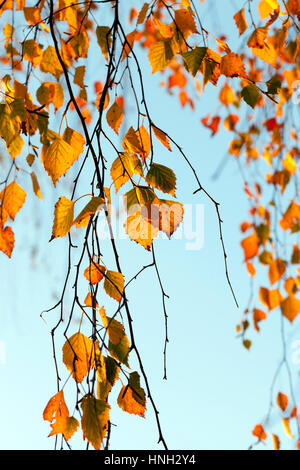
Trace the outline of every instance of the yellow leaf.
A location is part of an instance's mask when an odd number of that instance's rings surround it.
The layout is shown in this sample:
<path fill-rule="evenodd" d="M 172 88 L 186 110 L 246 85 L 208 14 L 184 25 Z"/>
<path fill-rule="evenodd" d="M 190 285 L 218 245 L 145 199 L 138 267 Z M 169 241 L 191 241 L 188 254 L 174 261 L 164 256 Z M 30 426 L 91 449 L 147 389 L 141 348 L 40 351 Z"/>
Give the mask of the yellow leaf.
<path fill-rule="evenodd" d="M 289 418 L 282 418 L 282 422 L 284 430 L 286 434 L 289 438 L 294 439 L 293 435 L 292 434 L 290 428 L 290 422 Z"/>
<path fill-rule="evenodd" d="M 102 442 L 106 435 L 108 426 L 109 416 L 109 411 L 110 407 L 106 401 L 97 399 L 91 395 L 87 395 L 82 398 L 81 406 L 83 413 L 81 421 L 82 428 L 83 434 L 83 438 L 88 440 L 89 444 L 90 442 L 96 450 L 100 450 Z"/>
<path fill-rule="evenodd" d="M 124 288 L 124 277 L 122 273 L 117 272 L 108 270 L 104 281 L 104 288 L 107 294 L 114 299 L 119 302 L 121 301 L 122 295 Z"/>
<path fill-rule="evenodd" d="M 71 336 L 65 343 L 63 347 L 63 361 L 69 371 L 76 382 L 81 383 L 85 377 L 94 365 L 94 352 L 93 341 L 81 333 L 79 332 Z"/>
<path fill-rule="evenodd" d="M 127 152 L 123 153 L 120 153 L 116 160 L 112 164 L 110 173 L 115 186 L 116 194 L 120 188 L 134 175 L 132 174 L 137 174 L 143 177 L 143 171 L 141 163 L 137 155 L 133 154 Z"/>
<path fill-rule="evenodd" d="M 55 205 L 54 215 L 54 219 L 52 232 L 52 236 L 50 241 L 57 237 L 63 237 L 69 232 L 73 222 L 74 214 L 74 202 L 63 196 L 59 198 L 59 199 Z"/>
<path fill-rule="evenodd" d="M 268 63 L 274 67 L 275 68 L 276 68 L 277 60 L 278 55 L 275 49 L 271 43 L 266 41 L 263 47 L 261 48 L 251 48 L 252 53 L 257 56 L 257 57 L 263 61 Z"/>
<path fill-rule="evenodd" d="M 66 142 L 72 147 L 77 157 L 82 153 L 84 149 L 85 141 L 84 137 L 78 132 L 74 130 L 69 127 L 67 127 L 64 131 L 62 138 Z"/>
<path fill-rule="evenodd" d="M 63 71 L 63 70 L 58 58 L 54 47 L 52 46 L 48 46 L 46 50 L 43 53 L 43 55 L 41 61 L 39 65 L 41 71 L 46 73 L 50 73 L 56 77 L 58 80 Z"/>
<path fill-rule="evenodd" d="M 40 188 L 38 181 L 38 180 L 35 173 L 33 172 L 31 172 L 31 176 L 33 188 L 33 190 L 37 197 L 43 200 L 43 199 Z"/>
<path fill-rule="evenodd" d="M 130 239 L 143 246 L 146 250 L 150 251 L 150 248 L 152 244 L 153 239 L 157 237 L 158 233 L 158 226 L 155 226 L 150 223 L 142 216 L 141 211 L 142 213 L 142 208 L 138 209 L 134 215 L 130 215 L 127 219 L 125 225 L 126 231 L 130 238 Z"/>
<path fill-rule="evenodd" d="M 107 331 L 108 336 L 111 343 L 115 345 L 118 345 L 121 341 L 123 337 L 125 334 L 124 326 L 119 322 L 113 318 L 111 318 L 107 316 L 106 315 L 104 307 L 101 307 L 101 308 L 99 312 L 104 326 Z"/>
<path fill-rule="evenodd" d="M 7 150 L 10 154 L 11 158 L 14 159 L 20 154 L 21 154 L 24 143 L 24 141 L 20 135 L 16 135 L 7 145 Z"/>
<path fill-rule="evenodd" d="M 42 162 L 46 171 L 51 178 L 54 185 L 55 186 L 60 177 L 66 173 L 69 168 L 73 165 L 74 161 L 78 159 L 78 154 L 71 145 L 70 145 L 64 140 L 59 136 L 58 136 L 51 145 L 47 146 L 43 146 L 42 158 Z"/>
<path fill-rule="evenodd" d="M 123 110 L 116 102 L 108 109 L 106 117 L 109 125 L 118 135 L 120 125 L 121 125 L 123 118 L 124 112 L 123 114 Z"/>
<path fill-rule="evenodd" d="M 283 167 L 291 174 L 295 174 L 297 168 L 297 164 L 296 164 L 294 159 L 291 153 L 287 153 L 287 154 L 282 162 Z"/>
<path fill-rule="evenodd" d="M 172 49 L 170 40 L 162 40 L 156 42 L 150 46 L 148 56 L 152 69 L 152 73 L 163 70 L 167 67 L 172 60 L 174 55 Z"/>
<path fill-rule="evenodd" d="M 48 110 L 50 105 L 48 104 L 53 103 L 55 112 L 59 108 L 63 105 L 64 99 L 64 95 L 62 86 L 58 83 L 54 82 L 44 82 L 38 89 L 36 93 L 36 97 L 41 105 L 45 105 Z"/>
<path fill-rule="evenodd" d="M 226 106 L 228 106 L 232 104 L 236 101 L 236 96 L 232 88 L 226 83 L 225 83 L 219 94 L 219 99 L 222 104 Z"/>
<path fill-rule="evenodd" d="M 77 228 L 81 227 L 85 227 L 87 226 L 90 219 L 90 216 L 98 212 L 103 208 L 104 202 L 105 202 L 103 198 L 99 197 L 92 197 L 92 198 L 82 210 L 79 214 L 75 219 L 72 225 L 76 225 Z"/>
<path fill-rule="evenodd" d="M 21 209 L 26 199 L 26 192 L 14 181 L 1 191 L 0 196 L 0 201 L 10 217 L 14 219 L 19 210 Z"/>

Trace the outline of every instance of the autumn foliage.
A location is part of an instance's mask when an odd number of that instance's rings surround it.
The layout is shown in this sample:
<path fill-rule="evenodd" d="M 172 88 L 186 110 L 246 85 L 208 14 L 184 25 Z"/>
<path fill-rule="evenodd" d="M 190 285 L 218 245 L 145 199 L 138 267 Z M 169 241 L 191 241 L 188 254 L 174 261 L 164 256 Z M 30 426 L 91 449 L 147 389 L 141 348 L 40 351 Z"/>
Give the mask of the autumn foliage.
<path fill-rule="evenodd" d="M 61 318 L 52 330 L 54 360 L 57 373 L 57 393 L 51 397 L 43 413 L 44 420 L 50 423 L 49 436 L 60 435 L 68 447 L 72 436 L 81 429 L 83 437 L 96 449 L 108 449 L 111 430 L 110 408 L 118 405 L 125 412 L 144 417 L 146 409 L 152 408 L 155 415 L 160 443 L 167 447 L 140 353 L 136 345 L 126 287 L 132 280 L 124 278 L 112 229 L 110 208 L 114 198 L 122 194 L 126 215 L 125 229 L 129 239 L 151 253 L 152 262 L 140 270 L 154 267 L 165 297 L 157 268 L 153 245 L 160 232 L 171 238 L 184 218 L 184 206 L 176 197 L 177 176 L 171 167 L 163 165 L 154 151 L 159 145 L 182 158 L 190 169 L 197 186 L 195 193 L 203 194 L 216 210 L 228 284 L 235 296 L 228 272 L 219 205 L 202 185 L 188 156 L 172 136 L 172 129 L 162 129 L 159 122 L 153 122 L 145 93 L 144 72 L 139 57 L 143 52 L 153 74 L 161 74 L 163 87 L 178 100 L 181 107 L 197 108 L 198 98 L 209 87 L 218 87 L 219 109 L 204 111 L 199 123 L 214 137 L 224 126 L 230 137 L 227 158 L 235 159 L 239 166 L 250 210 L 240 226 L 243 260 L 254 290 L 236 331 L 244 347 L 250 349 L 255 334 L 260 333 L 270 314 L 277 312 L 283 322 L 294 323 L 299 313 L 300 253 L 297 235 L 300 230 L 300 207 L 298 181 L 298 160 L 300 155 L 297 126 L 291 108 L 299 105 L 300 93 L 300 2 L 296 0 L 271 0 L 249 1 L 232 17 L 232 27 L 242 40 L 240 49 L 232 50 L 230 38 L 215 36 L 205 29 L 201 21 L 201 13 L 205 3 L 188 0 L 151 1 L 137 6 L 137 2 L 127 2 L 126 9 L 119 0 L 81 2 L 66 0 L 43 0 L 33 4 L 25 0 L 3 0 L 0 12 L 4 38 L 0 51 L 0 60 L 7 73 L 1 75 L 0 134 L 6 160 L 0 170 L 6 172 L 0 191 L 0 249 L 4 256 L 13 257 L 15 240 L 14 219 L 20 217 L 27 198 L 36 197 L 43 200 L 39 177 L 45 171 L 49 185 L 59 188 L 60 196 L 53 208 L 53 220 L 49 222 L 49 239 L 54 244 L 60 236 L 68 239 L 68 270 L 60 301 L 52 308 L 61 310 Z M 276 406 L 285 433 L 299 448 L 299 420 L 292 384 L 285 393 L 277 389 L 276 380 L 273 385 L 271 407 Z M 271 432 L 268 413 L 252 430 L 257 445 L 268 441 L 276 451 L 280 448 L 280 436 Z M 56 350 L 55 337 L 61 326 L 64 296 L 74 282 L 75 290 L 62 350 Z M 104 217 L 110 232 L 115 265 L 107 265 L 97 230 L 100 215 Z M 74 404 L 66 405 L 59 369 L 62 363 L 78 391 L 75 416 L 69 416 Z M 90 327 L 69 331 L 72 316 L 76 308 Z M 86 190 L 79 183 L 88 161 L 93 164 L 93 172 Z M 62 182 L 71 169 L 77 172 L 70 188 L 66 189 Z M 81 233 L 80 256 L 74 254 L 72 238 Z M 99 62 L 99 76 L 91 78 L 90 65 L 96 58 Z M 139 371 L 130 370 L 132 354 L 137 356 Z M 109 399 L 112 387 L 118 387 L 117 404 Z M 85 295 L 82 299 L 77 288 L 79 280 L 85 282 Z M 115 310 L 106 312 L 105 300 L 114 301 Z M 24 179 L 31 179 L 32 191 L 25 193 Z M 125 97 L 122 85 L 125 77 L 131 87 Z M 129 19 L 123 24 L 120 13 L 123 7 Z M 129 99 L 135 108 L 134 117 L 128 111 Z M 280 365 L 290 371 L 285 354 Z M 103 144 L 110 146 L 110 156 L 103 151 Z M 168 338 L 166 329 L 165 356 Z"/>

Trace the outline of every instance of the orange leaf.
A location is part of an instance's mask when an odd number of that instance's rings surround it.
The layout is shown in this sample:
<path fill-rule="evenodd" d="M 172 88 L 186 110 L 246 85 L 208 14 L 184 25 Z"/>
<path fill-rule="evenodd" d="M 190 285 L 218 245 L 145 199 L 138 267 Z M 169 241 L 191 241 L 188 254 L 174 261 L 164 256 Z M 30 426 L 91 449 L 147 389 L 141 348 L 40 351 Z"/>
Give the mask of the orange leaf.
<path fill-rule="evenodd" d="M 197 31 L 196 25 L 193 17 L 191 13 L 188 11 L 184 9 L 180 9 L 175 11 L 175 23 L 178 28 L 184 33 L 196 33 Z"/>
<path fill-rule="evenodd" d="M 265 320 L 267 317 L 266 313 L 264 311 L 254 308 L 253 311 L 253 319 L 254 327 L 258 333 L 260 331 L 258 325 L 259 322 Z"/>
<path fill-rule="evenodd" d="M 288 396 L 283 393 L 279 392 L 276 399 L 277 404 L 282 411 L 285 411 L 288 405 Z"/>
<path fill-rule="evenodd" d="M 274 434 L 272 434 L 272 437 L 274 450 L 279 450 L 280 448 L 280 441 L 278 436 Z"/>
<path fill-rule="evenodd" d="M 260 440 L 265 440 L 267 438 L 267 434 L 266 434 L 262 425 L 259 424 L 255 426 L 252 432 L 252 434 Z"/>
<path fill-rule="evenodd" d="M 230 106 L 229 105 L 234 103 L 236 99 L 235 93 L 228 83 L 225 83 L 223 87 L 220 92 L 219 97 L 220 102 L 226 106 Z"/>
<path fill-rule="evenodd" d="M 220 67 L 220 73 L 228 77 L 238 77 L 247 78 L 247 75 L 245 69 L 244 64 L 240 56 L 232 52 L 222 57 Z"/>
<path fill-rule="evenodd" d="M 116 102 L 108 109 L 106 117 L 109 125 L 118 135 L 120 125 L 121 125 L 123 118 L 124 112 L 123 114 L 123 109 L 119 107 L 119 106 Z"/>
<path fill-rule="evenodd" d="M 51 422 L 51 427 L 52 429 L 49 435 L 50 436 L 62 433 L 67 441 L 69 440 L 71 436 L 75 433 L 79 425 L 78 421 L 73 417 L 69 417 L 69 411 L 65 403 L 63 391 L 61 390 L 55 395 L 50 399 L 43 413 L 43 419 Z"/>
<path fill-rule="evenodd" d="M 84 274 L 85 278 L 92 284 L 96 284 L 101 281 L 106 270 L 105 266 L 100 265 L 97 263 L 93 263 L 85 269 Z"/>
<path fill-rule="evenodd" d="M 4 230 L 1 226 L 0 229 L 0 251 L 4 252 L 10 259 L 14 246 L 15 240 L 14 236 L 14 232 L 12 231 L 11 227 L 6 227 Z M 1 207 L 0 210 L 1 212 Z"/>
<path fill-rule="evenodd" d="M 16 215 L 23 205 L 25 201 L 26 197 L 26 192 L 14 181 L 1 191 L 0 196 L 0 201 L 10 217 L 14 219 Z"/>
<path fill-rule="evenodd" d="M 244 12 L 244 9 L 242 9 L 236 13 L 233 18 L 234 18 L 236 25 L 239 31 L 239 34 L 242 35 L 247 28 L 247 23 Z"/>
<path fill-rule="evenodd" d="M 283 299 L 282 295 L 279 293 L 278 289 L 270 290 L 266 289 L 268 288 L 261 287 L 259 290 L 259 297 L 261 301 L 264 305 L 268 307 L 269 310 L 273 310 L 274 308 L 278 307 L 280 303 Z"/>
<path fill-rule="evenodd" d="M 259 239 L 255 231 L 254 233 L 243 240 L 242 239 L 241 245 L 244 251 L 245 262 L 246 261 L 256 256 L 258 252 L 259 248 Z"/>
<path fill-rule="evenodd" d="M 284 261 L 280 259 L 275 259 L 277 260 L 272 260 L 269 265 L 269 274 L 268 272 L 270 283 L 273 284 L 279 280 L 283 275 L 285 273 L 286 265 Z"/>
<path fill-rule="evenodd" d="M 63 354 L 63 361 L 68 370 L 71 372 L 72 376 L 76 382 L 81 383 L 90 370 L 94 364 L 94 345 L 93 341 L 81 333 L 79 332 L 71 336 L 65 343 L 62 348 Z"/>
<path fill-rule="evenodd" d="M 281 302 L 281 310 L 283 315 L 292 323 L 294 320 L 298 315 L 300 311 L 300 300 L 295 297 L 292 295 L 293 296 L 288 296 L 286 299 Z"/>
<path fill-rule="evenodd" d="M 170 151 L 171 151 L 171 146 L 170 148 L 169 140 L 164 132 L 159 129 L 153 125 L 152 124 L 152 128 L 157 139 Z"/>

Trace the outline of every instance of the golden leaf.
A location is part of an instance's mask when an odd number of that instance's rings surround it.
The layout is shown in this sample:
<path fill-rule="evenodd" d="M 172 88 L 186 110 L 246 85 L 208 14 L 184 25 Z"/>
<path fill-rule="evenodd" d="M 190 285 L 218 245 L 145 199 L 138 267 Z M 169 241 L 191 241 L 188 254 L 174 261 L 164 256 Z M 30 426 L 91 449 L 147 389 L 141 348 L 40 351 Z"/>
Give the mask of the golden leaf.
<path fill-rule="evenodd" d="M 54 219 L 52 231 L 52 235 L 51 240 L 57 237 L 63 237 L 69 232 L 73 222 L 74 214 L 74 202 L 63 196 L 59 198 L 59 199 L 55 205 L 54 215 Z"/>
<path fill-rule="evenodd" d="M 26 192 L 14 181 L 1 191 L 0 196 L 0 201 L 10 217 L 14 219 L 19 210 L 21 209 L 26 199 Z"/>
<path fill-rule="evenodd" d="M 124 277 L 122 273 L 108 270 L 105 277 L 104 284 L 104 288 L 107 294 L 114 299 L 119 302 L 121 301 L 124 288 Z"/>
<path fill-rule="evenodd" d="M 81 333 L 79 332 L 71 336 L 65 343 L 63 347 L 63 361 L 69 371 L 76 382 L 81 383 L 90 370 L 94 365 L 94 350 L 93 341 Z"/>

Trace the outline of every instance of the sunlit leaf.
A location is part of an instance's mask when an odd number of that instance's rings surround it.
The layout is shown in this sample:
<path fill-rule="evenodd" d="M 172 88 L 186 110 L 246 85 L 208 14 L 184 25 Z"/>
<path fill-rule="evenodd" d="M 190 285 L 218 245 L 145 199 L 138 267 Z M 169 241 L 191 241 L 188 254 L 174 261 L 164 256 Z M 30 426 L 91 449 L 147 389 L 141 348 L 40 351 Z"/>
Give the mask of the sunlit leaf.
<path fill-rule="evenodd" d="M 107 270 L 104 282 L 104 288 L 107 294 L 114 299 L 119 302 L 121 301 L 122 295 L 124 288 L 124 277 L 121 273 L 114 271 Z"/>
<path fill-rule="evenodd" d="M 0 196 L 0 202 L 11 218 L 14 219 L 16 215 L 22 207 L 25 202 L 26 198 L 26 192 L 14 181 L 1 191 Z"/>
<path fill-rule="evenodd" d="M 171 195 L 175 196 L 176 180 L 176 176 L 174 172 L 166 166 L 158 164 L 152 163 L 148 172 L 146 176 L 146 180 L 151 186 Z"/>
<path fill-rule="evenodd" d="M 97 399 L 91 395 L 85 395 L 82 400 L 81 405 L 82 410 L 83 414 L 82 415 L 81 422 L 83 434 L 83 438 L 88 440 L 89 443 L 93 445 L 96 450 L 100 450 L 102 442 L 107 433 L 109 417 L 109 411 L 110 407 L 106 401 Z"/>
<path fill-rule="evenodd" d="M 94 350 L 93 341 L 81 333 L 79 332 L 71 336 L 65 343 L 63 347 L 63 361 L 65 365 L 69 371 L 76 382 L 80 383 L 88 373 L 94 364 Z"/>
<path fill-rule="evenodd" d="M 51 240 L 57 237 L 64 237 L 70 230 L 73 222 L 74 214 L 74 202 L 63 196 L 60 197 L 55 206 L 54 217 Z"/>
<path fill-rule="evenodd" d="M 84 274 L 85 278 L 92 284 L 96 284 L 102 280 L 106 270 L 105 266 L 101 265 L 97 263 L 93 262 L 92 264 L 85 269 Z"/>
<path fill-rule="evenodd" d="M 130 374 L 128 385 L 122 387 L 117 400 L 119 406 L 122 410 L 132 414 L 138 415 L 144 418 L 146 406 L 146 399 L 144 390 L 140 386 L 140 378 L 138 372 L 134 372 Z"/>

